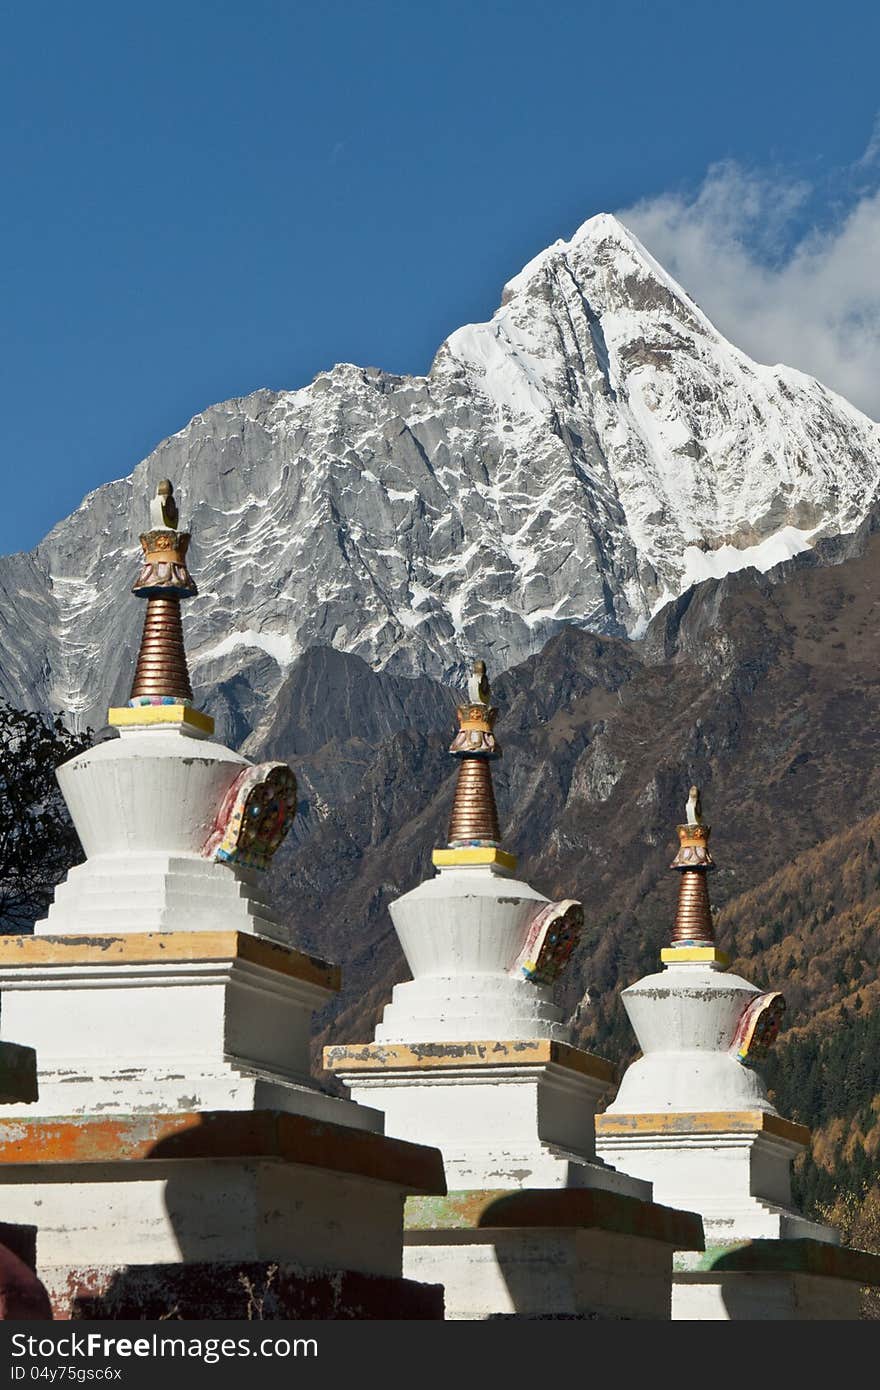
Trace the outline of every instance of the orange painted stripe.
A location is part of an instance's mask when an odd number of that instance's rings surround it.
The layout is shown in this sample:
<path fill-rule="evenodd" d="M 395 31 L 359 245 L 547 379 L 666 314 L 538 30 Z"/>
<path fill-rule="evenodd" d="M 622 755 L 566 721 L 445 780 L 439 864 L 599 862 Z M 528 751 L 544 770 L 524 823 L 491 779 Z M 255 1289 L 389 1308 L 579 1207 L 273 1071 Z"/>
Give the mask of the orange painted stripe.
<path fill-rule="evenodd" d="M 25 1165 L 104 1164 L 151 1161 L 264 1159 L 287 1162 L 395 1184 L 413 1193 L 442 1195 L 446 1191 L 442 1158 L 438 1149 L 284 1112 L 262 1110 L 138 1115 L 63 1117 L 0 1120 L 0 1164 L 6 1168 Z"/>

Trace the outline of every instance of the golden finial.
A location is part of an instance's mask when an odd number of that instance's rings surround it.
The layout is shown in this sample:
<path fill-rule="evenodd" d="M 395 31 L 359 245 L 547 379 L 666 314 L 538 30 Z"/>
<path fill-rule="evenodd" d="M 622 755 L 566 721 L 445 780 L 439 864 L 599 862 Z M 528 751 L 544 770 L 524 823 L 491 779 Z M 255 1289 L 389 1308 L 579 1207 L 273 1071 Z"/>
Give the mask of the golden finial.
<path fill-rule="evenodd" d="M 467 689 L 469 700 L 474 704 L 489 705 L 491 700 L 491 688 L 486 672 L 486 663 L 482 659 L 478 659 L 473 662 L 472 673 L 467 682 Z"/>
<path fill-rule="evenodd" d="M 691 786 L 688 799 L 686 803 L 686 821 L 688 825 L 698 825 L 702 824 L 702 811 L 699 787 L 695 786 Z"/>
<path fill-rule="evenodd" d="M 167 479 L 163 479 L 158 483 L 156 497 L 152 500 L 150 509 L 152 525 L 177 530 L 179 518 L 178 507 L 173 495 L 174 490 L 171 481 Z"/>

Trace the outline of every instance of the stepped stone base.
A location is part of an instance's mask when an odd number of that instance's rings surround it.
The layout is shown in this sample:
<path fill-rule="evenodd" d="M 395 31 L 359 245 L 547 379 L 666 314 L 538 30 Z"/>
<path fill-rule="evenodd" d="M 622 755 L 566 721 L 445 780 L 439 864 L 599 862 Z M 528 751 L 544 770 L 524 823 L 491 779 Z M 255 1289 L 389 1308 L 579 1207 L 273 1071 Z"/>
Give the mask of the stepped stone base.
<path fill-rule="evenodd" d="M 702 1227 L 699 1217 L 613 1192 L 592 1189 L 452 1192 L 445 1198 L 412 1198 L 406 1204 L 404 1271 L 411 1278 L 443 1282 L 448 1320 L 479 1320 L 499 1317 L 669 1320 L 671 1310 L 673 1254 L 676 1248 L 702 1250 Z"/>
<path fill-rule="evenodd" d="M 243 931 L 126 932 L 120 935 L 13 936 L 0 939 L 0 989 L 3 1029 L 35 1046 L 39 1059 L 39 1096 L 33 1075 L 29 1094 L 7 1097 L 25 1102 L 6 1112 L 24 1117 L 80 1114 L 274 1109 L 306 1114 L 317 1120 L 381 1131 L 382 1115 L 323 1093 L 310 1075 L 309 1052 L 312 1016 L 339 989 L 339 968 L 283 944 Z"/>
<path fill-rule="evenodd" d="M 442 1160 L 436 1151 L 365 1131 L 281 1111 L 156 1114 L 0 1120 L 0 1180 L 10 1206 L 38 1228 L 38 1269 L 61 1316 L 78 1316 L 73 1303 L 88 1296 L 128 1310 L 112 1316 L 148 1316 L 132 1309 L 158 1306 L 149 1299 L 165 1298 L 171 1310 L 174 1290 L 195 1310 L 218 1271 L 227 1270 L 213 1306 L 238 1310 L 209 1315 L 247 1317 L 244 1275 L 268 1279 L 272 1269 L 288 1271 L 280 1308 L 330 1307 L 345 1292 L 362 1288 L 353 1276 L 401 1281 L 405 1196 L 444 1193 Z M 308 1271 L 323 1271 L 324 1284 L 302 1283 Z M 378 1293 L 371 1306 L 389 1309 Z"/>
<path fill-rule="evenodd" d="M 880 1256 L 811 1239 L 747 1241 L 725 1246 L 714 1246 L 701 1253 L 676 1255 L 673 1291 L 673 1318 L 677 1320 L 854 1320 L 860 1317 L 861 1289 L 880 1286 Z"/>
<path fill-rule="evenodd" d="M 653 1183 L 655 1198 L 672 1206 L 697 1209 L 703 1217 L 707 1241 L 722 1246 L 738 1241 L 802 1239 L 838 1243 L 837 1233 L 802 1216 L 791 1206 L 790 1163 L 809 1143 L 809 1132 L 805 1127 L 763 1110 L 619 1114 L 612 1108 L 596 1118 L 596 1150 L 612 1165 Z"/>
<path fill-rule="evenodd" d="M 613 1082 L 614 1070 L 608 1061 L 551 1038 L 456 1041 L 439 1040 L 407 1044 L 378 1042 L 325 1048 L 324 1065 L 343 1080 L 357 1103 L 384 1111 L 386 1132 L 432 1144 L 442 1150 L 448 1184 L 457 1189 L 541 1187 L 596 1187 L 650 1199 L 650 1185 L 615 1169 L 595 1156 L 594 1116 L 596 1104 Z"/>

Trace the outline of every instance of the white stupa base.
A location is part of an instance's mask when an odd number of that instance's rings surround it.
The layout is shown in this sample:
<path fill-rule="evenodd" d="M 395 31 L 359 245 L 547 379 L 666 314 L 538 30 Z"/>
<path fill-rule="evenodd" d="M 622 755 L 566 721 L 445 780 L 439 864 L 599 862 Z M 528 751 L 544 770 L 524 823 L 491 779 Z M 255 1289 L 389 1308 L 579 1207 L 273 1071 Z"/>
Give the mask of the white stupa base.
<path fill-rule="evenodd" d="M 776 1114 L 759 1073 L 743 1064 L 729 1052 L 700 1049 L 650 1051 L 628 1066 L 609 1113 L 630 1115 L 661 1112 L 702 1114 L 706 1112 L 765 1111 L 772 1116 Z"/>
<path fill-rule="evenodd" d="M 743 1320 L 752 1321 L 775 1320 L 856 1320 L 860 1318 L 861 1292 L 859 1284 L 851 1280 L 805 1274 L 784 1274 L 748 1272 L 719 1275 L 705 1274 L 683 1274 L 676 1271 L 673 1284 L 672 1305 L 672 1320 Z"/>
<path fill-rule="evenodd" d="M 836 1320 L 859 1317 L 860 1285 L 880 1283 L 880 1258 L 840 1247 L 838 1231 L 806 1219 L 791 1207 L 790 1168 L 793 1157 L 805 1147 L 805 1128 L 758 1110 L 749 1114 L 623 1116 L 607 1113 L 597 1118 L 597 1147 L 604 1159 L 652 1182 L 656 1202 L 697 1211 L 702 1216 L 706 1249 L 703 1253 L 676 1252 L 671 1316 L 677 1320 Z M 654 1133 L 638 1129 L 654 1124 Z M 632 1127 L 629 1134 L 620 1132 L 628 1123 Z"/>
<path fill-rule="evenodd" d="M 501 974 L 426 975 L 395 986 L 375 1033 L 376 1043 L 417 1043 L 429 1038 L 438 1042 L 456 1041 L 468 1037 L 495 1037 L 507 1039 L 550 1039 L 561 1042 L 569 1042 L 570 1031 L 563 1021 L 562 1011 L 553 1003 L 551 989 Z"/>
<path fill-rule="evenodd" d="M 503 1317 L 669 1320 L 671 1299 L 669 1248 L 655 1242 L 603 1232 L 524 1230 L 500 1232 L 447 1232 L 443 1244 L 434 1239 L 423 1241 L 408 1231 L 403 1264 L 405 1277 L 424 1283 L 443 1283 L 446 1320 L 484 1320 Z"/>
<path fill-rule="evenodd" d="M 721 952 L 681 949 L 675 955 L 694 955 L 699 959 L 678 961 L 624 989 L 621 997 L 644 1055 L 627 1068 L 610 1112 L 631 1115 L 669 1111 L 674 1113 L 761 1110 L 776 1114 L 759 1073 L 742 1063 L 729 1048 L 742 1010 L 760 993 L 754 985 L 725 969 Z"/>
<path fill-rule="evenodd" d="M 608 1110 L 597 1122 L 597 1150 L 606 1161 L 653 1184 L 655 1201 L 699 1212 L 703 1219 L 707 1245 L 758 1239 L 805 1238 L 837 1244 L 837 1232 L 801 1217 L 791 1206 L 790 1167 L 793 1158 L 805 1148 L 803 1127 L 757 1111 L 724 1117 L 665 1117 L 673 1128 L 666 1132 L 650 1132 L 651 1116 L 622 1117 Z M 619 1132 L 628 1119 L 645 1128 L 627 1134 Z M 687 1132 L 688 1122 L 703 1125 L 703 1132 Z"/>
<path fill-rule="evenodd" d="M 756 986 L 727 970 L 723 953 L 712 948 L 682 948 L 665 952 L 671 958 L 661 971 L 641 979 L 626 988 L 621 995 L 628 1016 L 644 1053 L 701 1050 L 712 1052 L 728 1048 L 737 1024 L 745 1006 L 761 993 Z"/>
<path fill-rule="evenodd" d="M 613 1068 L 601 1059 L 550 1039 L 515 1040 L 338 1046 L 325 1049 L 324 1063 L 351 1088 L 352 1099 L 384 1110 L 386 1133 L 430 1144 L 442 1151 L 449 1197 L 407 1201 L 404 1273 L 413 1280 L 444 1284 L 447 1319 L 505 1317 L 670 1318 L 673 1239 L 660 1239 L 650 1184 L 614 1170 L 595 1155 L 595 1106 L 613 1081 Z M 507 1223 L 503 1208 L 510 1197 L 534 1203 Z M 702 1247 L 702 1230 L 694 1217 L 697 1245 Z"/>
<path fill-rule="evenodd" d="M 703 1244 L 700 1218 L 608 1191 L 578 1189 L 504 1190 L 452 1190 L 443 1198 L 410 1198 L 406 1205 L 404 1271 L 410 1278 L 444 1284 L 447 1318 L 456 1320 L 501 1317 L 557 1317 L 666 1319 L 670 1318 L 673 1251 L 678 1247 L 699 1251 Z"/>
<path fill-rule="evenodd" d="M 46 917 L 35 924 L 36 935 L 98 935 L 171 931 L 243 931 L 284 942 L 286 933 L 261 893 L 259 875 L 207 860 L 199 856 L 157 850 L 116 855 L 97 855 L 72 869 L 57 891 Z"/>
<path fill-rule="evenodd" d="M 39 1225 L 38 1266 L 59 1317 L 75 1317 L 95 1299 L 123 1302 L 123 1317 L 199 1317 L 199 1305 L 227 1304 L 242 1316 L 261 1317 L 259 1299 L 248 1313 L 247 1290 L 270 1292 L 277 1273 L 276 1302 L 286 1279 L 295 1308 L 300 1289 L 306 1316 L 334 1316 L 335 1296 L 354 1272 L 392 1280 L 372 1292 L 387 1304 L 369 1315 L 395 1316 L 396 1304 L 420 1293 L 395 1282 L 401 1279 L 404 1205 L 407 1195 L 443 1193 L 442 1163 L 437 1152 L 303 1116 L 259 1110 L 251 1113 L 211 1112 L 0 1120 L 0 1183 L 19 1220 Z M 182 1294 L 191 1311 L 179 1313 L 175 1299 Z"/>
<path fill-rule="evenodd" d="M 92 935 L 153 932 L 237 930 L 283 941 L 284 931 L 262 893 L 260 874 L 202 856 L 223 797 L 250 760 L 184 725 L 157 724 L 153 727 L 122 728 L 119 738 L 98 744 L 60 767 L 57 776 L 88 857 L 84 864 L 74 867 L 58 889 L 46 918 L 34 927 L 37 935 Z"/>
<path fill-rule="evenodd" d="M 56 1178 L 47 1166 L 0 1174 L 5 1187 L 14 1187 L 17 1219 L 39 1226 L 39 1269 L 52 1279 L 54 1271 L 75 1269 L 78 1264 L 109 1265 L 252 1261 L 270 1258 L 395 1275 L 401 1272 L 401 1195 L 398 1188 L 321 1170 L 303 1172 L 290 1165 L 230 1159 L 167 1164 L 151 1159 L 140 1174 L 133 1165 L 95 1163 L 76 1171 L 62 1164 Z"/>
<path fill-rule="evenodd" d="M 498 864 L 442 867 L 437 874 L 390 904 L 389 911 L 413 976 L 505 973 L 513 968 L 532 918 L 549 900 Z"/>
<path fill-rule="evenodd" d="M 57 768 L 57 777 L 87 857 L 128 855 L 149 851 L 200 854 L 212 830 L 217 812 L 236 777 L 251 764 L 247 758 L 221 744 L 206 740 L 201 732 L 179 723 L 159 723 L 152 727 L 121 728 L 119 737 L 97 744 Z"/>
<path fill-rule="evenodd" d="M 117 937 L 9 937 L 0 939 L 0 985 L 3 1033 L 20 1037 L 37 1050 L 40 1097 L 31 1105 L 11 1108 L 6 1114 L 87 1115 L 267 1108 L 285 1110 L 359 1128 L 381 1131 L 381 1114 L 321 1092 L 310 1074 L 311 1017 L 338 989 L 338 970 L 292 949 L 243 933 L 219 931 L 127 934 Z"/>
<path fill-rule="evenodd" d="M 561 1010 L 553 1003 L 552 988 L 525 980 L 516 968 L 533 917 L 548 900 L 499 864 L 443 866 L 436 877 L 426 881 L 390 905 L 389 910 L 414 979 L 396 986 L 375 1034 L 377 1043 L 455 1041 L 462 1038 L 549 1039 L 565 1042 L 571 1037 Z"/>
<path fill-rule="evenodd" d="M 725 957 L 714 948 L 684 948 L 665 951 L 666 968 L 624 989 L 622 998 L 644 1054 L 626 1070 L 615 1100 L 597 1120 L 597 1151 L 612 1164 L 654 1183 L 655 1200 L 697 1211 L 703 1215 L 707 1244 L 760 1239 L 806 1238 L 834 1242 L 835 1233 L 803 1218 L 791 1206 L 790 1163 L 809 1143 L 809 1131 L 777 1115 L 759 1072 L 740 1061 L 733 1039 L 743 1011 L 760 993 L 751 983 L 724 969 Z"/>
<path fill-rule="evenodd" d="M 860 1318 L 862 1289 L 880 1285 L 880 1256 L 799 1236 L 793 1239 L 765 1240 L 707 1247 L 704 1252 L 679 1252 L 674 1259 L 673 1318 L 677 1320 L 854 1320 Z"/>
<path fill-rule="evenodd" d="M 134 1067 L 121 1071 L 95 1063 L 94 1059 L 71 1058 L 57 1069 L 41 1069 L 38 1105 L 4 1107 L 3 1117 L 25 1116 L 33 1114 L 70 1116 L 169 1113 L 184 1110 L 195 1111 L 268 1109 L 306 1116 L 316 1120 L 382 1133 L 384 1120 L 380 1111 L 324 1093 L 313 1083 L 289 1081 L 227 1062 L 209 1069 L 189 1058 L 170 1062 L 164 1067 L 142 1068 Z"/>
<path fill-rule="evenodd" d="M 596 1187 L 649 1200 L 651 1185 L 615 1170 L 596 1156 L 594 1126 L 595 1107 L 614 1077 L 609 1063 L 572 1047 L 547 1039 L 460 1043 L 437 1042 L 408 1045 L 374 1044 L 325 1048 L 324 1063 L 350 1088 L 352 1100 L 384 1111 L 386 1133 L 431 1145 L 442 1150 L 449 1189 Z"/>

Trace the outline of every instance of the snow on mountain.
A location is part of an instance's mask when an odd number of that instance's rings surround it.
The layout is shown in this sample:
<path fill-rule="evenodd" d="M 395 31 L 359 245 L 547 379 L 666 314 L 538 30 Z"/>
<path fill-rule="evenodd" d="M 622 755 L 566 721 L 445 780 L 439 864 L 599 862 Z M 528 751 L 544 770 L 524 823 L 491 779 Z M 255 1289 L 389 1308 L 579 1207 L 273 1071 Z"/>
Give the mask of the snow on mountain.
<path fill-rule="evenodd" d="M 756 364 L 725 340 L 687 295 L 617 220 L 603 214 L 545 250 L 508 283 L 492 321 L 460 328 L 441 346 L 427 376 L 409 378 L 342 363 L 295 392 L 262 391 L 205 410 L 124 478 L 97 490 L 30 554 L 0 559 L 0 695 L 19 703 L 66 709 L 81 722 L 101 723 L 108 697 L 124 700 L 143 611 L 127 593 L 150 494 L 161 476 L 171 476 L 193 529 L 192 564 L 201 592 L 185 609 L 194 680 L 240 739 L 260 725 L 296 656 L 316 643 L 344 649 L 393 674 L 453 677 L 472 654 L 482 652 L 496 672 L 538 650 L 561 623 L 639 634 L 653 611 L 697 580 L 752 564 L 766 569 L 822 537 L 856 528 L 872 501 L 880 472 L 880 428 L 843 399 L 794 369 Z"/>

